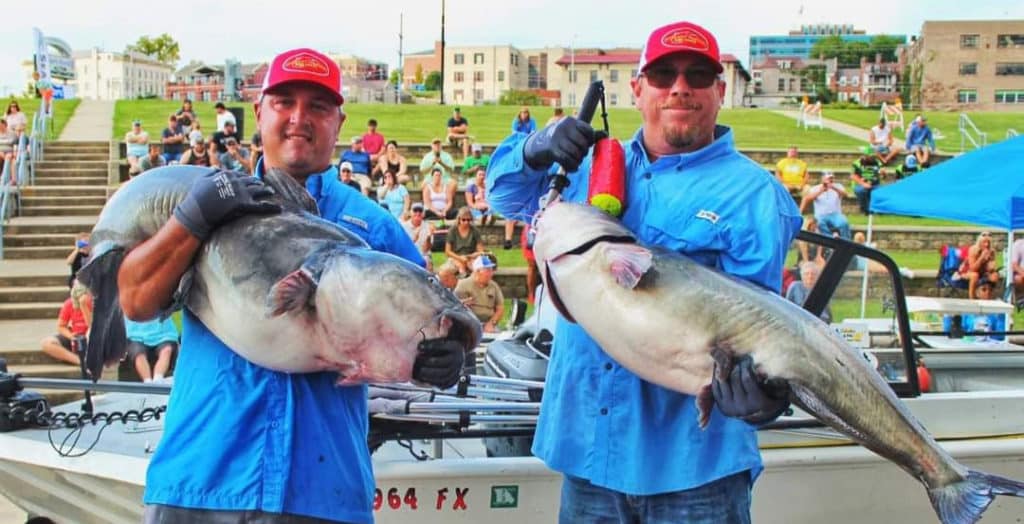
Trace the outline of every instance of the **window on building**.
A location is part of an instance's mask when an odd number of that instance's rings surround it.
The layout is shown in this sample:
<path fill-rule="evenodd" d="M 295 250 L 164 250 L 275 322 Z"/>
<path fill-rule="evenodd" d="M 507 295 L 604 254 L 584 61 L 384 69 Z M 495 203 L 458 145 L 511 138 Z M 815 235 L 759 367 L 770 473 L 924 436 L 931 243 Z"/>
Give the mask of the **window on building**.
<path fill-rule="evenodd" d="M 568 96 L 568 104 L 571 108 L 576 106 L 576 97 L 575 93 L 570 93 Z"/>
<path fill-rule="evenodd" d="M 781 92 L 785 91 L 785 79 L 783 78 L 779 78 L 778 81 L 777 91 Z"/>
<path fill-rule="evenodd" d="M 838 85 L 841 86 L 846 86 L 847 84 L 847 77 L 845 76 L 840 76 L 838 81 Z"/>
<path fill-rule="evenodd" d="M 977 74 L 977 63 L 960 63 L 959 68 L 959 75 L 964 76 L 972 76 Z"/>
<path fill-rule="evenodd" d="M 1020 103 L 1024 103 L 1024 91 L 1018 90 L 995 90 L 994 101 L 997 103 L 1017 103 L 1019 99 Z"/>
<path fill-rule="evenodd" d="M 962 89 L 958 90 L 957 97 L 957 102 L 961 104 L 976 103 L 977 101 L 977 89 Z"/>
<path fill-rule="evenodd" d="M 454 72 L 453 75 L 453 81 L 457 83 L 461 83 L 464 82 L 464 72 Z"/>
<path fill-rule="evenodd" d="M 518 57 L 519 56 L 514 53 L 510 54 L 510 59 L 509 61 L 510 65 L 515 66 L 517 67 L 519 63 Z"/>
<path fill-rule="evenodd" d="M 800 81 L 800 90 L 801 92 L 805 92 L 809 91 L 810 87 L 810 83 L 808 79 L 806 78 L 801 78 Z"/>
<path fill-rule="evenodd" d="M 851 77 L 851 82 L 850 82 L 852 86 L 859 86 L 859 78 L 858 76 L 855 76 Z"/>
<path fill-rule="evenodd" d="M 638 70 L 636 69 L 632 69 L 631 72 L 631 78 L 636 78 L 638 73 Z"/>
<path fill-rule="evenodd" d="M 609 95 L 609 101 L 610 105 L 615 106 L 619 105 L 618 104 L 618 98 L 617 94 L 613 93 Z"/>
<path fill-rule="evenodd" d="M 995 103 L 1018 104 L 1024 104 L 1024 90 L 995 90 Z"/>
<path fill-rule="evenodd" d="M 999 34 L 997 40 L 997 48 L 1024 48 L 1024 34 Z"/>
<path fill-rule="evenodd" d="M 476 101 L 480 101 L 484 99 L 484 90 L 482 89 L 478 89 L 474 90 L 474 100 Z"/>
<path fill-rule="evenodd" d="M 454 90 L 453 95 L 456 102 L 461 102 L 464 98 L 464 90 L 460 89 L 456 89 L 458 90 Z"/>
<path fill-rule="evenodd" d="M 484 80 L 484 72 L 482 71 L 474 71 L 473 76 L 474 83 L 475 82 L 483 82 Z"/>
<path fill-rule="evenodd" d="M 618 81 L 619 75 L 619 71 L 614 69 L 609 71 L 609 82 L 612 83 L 617 83 Z"/>
<path fill-rule="evenodd" d="M 484 64 L 484 53 L 475 53 L 473 57 L 473 63 L 479 65 Z"/>
<path fill-rule="evenodd" d="M 572 83 L 576 83 L 577 81 L 577 71 L 574 70 L 569 72 L 569 82 Z"/>
<path fill-rule="evenodd" d="M 454 53 L 454 64 L 459 65 L 464 64 L 464 54 L 460 53 L 456 53 L 455 55 Z"/>
<path fill-rule="evenodd" d="M 594 82 L 598 80 L 598 72 L 596 71 L 591 71 L 590 74 L 590 82 Z"/>
<path fill-rule="evenodd" d="M 995 74 L 998 76 L 1017 76 L 1024 75 L 1024 62 L 1000 62 L 996 64 L 996 69 Z"/>
<path fill-rule="evenodd" d="M 503 71 L 498 71 L 497 74 L 497 81 L 500 82 L 504 82 L 505 78 L 505 72 Z"/>
<path fill-rule="evenodd" d="M 978 48 L 980 39 L 980 34 L 961 34 L 960 37 L 960 47 L 964 49 L 973 49 Z"/>

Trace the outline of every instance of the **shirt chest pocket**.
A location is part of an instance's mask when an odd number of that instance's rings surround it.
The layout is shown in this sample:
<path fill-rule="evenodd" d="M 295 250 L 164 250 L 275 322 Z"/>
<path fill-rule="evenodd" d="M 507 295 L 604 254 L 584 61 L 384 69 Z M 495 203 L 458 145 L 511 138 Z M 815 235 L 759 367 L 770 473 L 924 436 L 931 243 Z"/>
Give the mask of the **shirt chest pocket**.
<path fill-rule="evenodd" d="M 644 224 L 644 241 L 661 246 L 687 255 L 706 265 L 717 265 L 718 255 L 729 247 L 719 216 L 714 211 L 706 210 L 686 210 L 688 211 L 672 212 L 646 217 Z"/>

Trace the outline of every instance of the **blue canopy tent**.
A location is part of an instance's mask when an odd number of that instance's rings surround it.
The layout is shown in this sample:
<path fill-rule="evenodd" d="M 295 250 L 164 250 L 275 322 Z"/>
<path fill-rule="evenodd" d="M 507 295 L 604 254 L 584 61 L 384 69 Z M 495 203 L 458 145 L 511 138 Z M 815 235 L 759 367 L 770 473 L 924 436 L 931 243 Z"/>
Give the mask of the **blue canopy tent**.
<path fill-rule="evenodd" d="M 896 183 L 872 190 L 870 209 L 872 213 L 890 214 L 947 219 L 979 224 L 1006 231 L 1008 235 L 1006 262 L 1009 266 L 1014 229 L 1024 228 L 1024 137 L 1015 137 L 965 154 L 937 165 Z M 871 238 L 872 218 L 869 214 L 868 242 Z"/>

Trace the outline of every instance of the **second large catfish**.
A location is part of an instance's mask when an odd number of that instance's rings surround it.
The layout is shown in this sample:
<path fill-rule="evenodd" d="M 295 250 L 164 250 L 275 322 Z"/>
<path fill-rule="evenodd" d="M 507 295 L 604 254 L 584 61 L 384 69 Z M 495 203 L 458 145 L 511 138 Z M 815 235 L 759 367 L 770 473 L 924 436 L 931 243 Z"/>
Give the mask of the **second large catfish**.
<path fill-rule="evenodd" d="M 710 388 L 716 361 L 728 368 L 734 359 L 750 354 L 759 374 L 766 379 L 783 379 L 790 385 L 792 402 L 838 431 L 893 462 L 924 484 L 939 519 L 945 524 L 975 523 L 997 494 L 1024 496 L 1024 483 L 974 471 L 956 461 L 936 443 L 866 360 L 823 322 L 778 295 L 699 264 L 678 253 L 638 244 L 634 235 L 618 221 L 589 206 L 556 201 L 543 212 L 536 225 L 535 253 L 545 284 L 557 308 L 569 320 L 579 323 L 612 358 L 646 380 L 696 397 L 704 424 L 714 403 Z"/>

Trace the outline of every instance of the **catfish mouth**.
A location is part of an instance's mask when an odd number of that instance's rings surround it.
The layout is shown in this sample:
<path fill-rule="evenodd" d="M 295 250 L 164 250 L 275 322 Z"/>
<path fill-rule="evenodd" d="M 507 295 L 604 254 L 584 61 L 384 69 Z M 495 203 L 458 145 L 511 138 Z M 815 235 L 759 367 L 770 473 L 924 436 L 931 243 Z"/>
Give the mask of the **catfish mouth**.
<path fill-rule="evenodd" d="M 477 347 L 482 339 L 482 327 L 476 317 L 466 311 L 461 311 L 457 309 L 449 309 L 442 312 L 440 316 L 440 331 L 446 339 L 455 340 L 461 343 L 465 352 L 471 352 Z"/>

